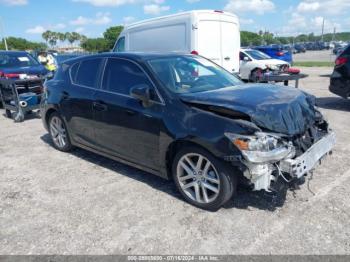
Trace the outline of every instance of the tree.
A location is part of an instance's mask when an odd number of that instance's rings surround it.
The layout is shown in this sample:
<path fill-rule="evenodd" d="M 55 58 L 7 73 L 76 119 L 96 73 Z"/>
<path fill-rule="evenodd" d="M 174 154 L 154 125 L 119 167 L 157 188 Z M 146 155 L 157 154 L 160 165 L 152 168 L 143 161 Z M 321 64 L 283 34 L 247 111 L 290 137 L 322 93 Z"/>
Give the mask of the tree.
<path fill-rule="evenodd" d="M 48 43 L 50 38 L 51 38 L 52 34 L 53 33 L 49 30 L 46 31 L 42 33 L 42 37 L 46 42 L 47 43 Z"/>
<path fill-rule="evenodd" d="M 108 49 L 111 50 L 113 48 L 116 41 L 123 29 L 123 26 L 114 26 L 116 27 L 111 27 L 106 30 L 103 34 L 104 38 L 107 42 L 108 46 Z"/>
<path fill-rule="evenodd" d="M 65 36 L 66 38 L 71 45 L 73 45 L 73 44 L 75 40 L 74 36 L 71 34 L 73 33 L 67 32 L 66 31 Z"/>
<path fill-rule="evenodd" d="M 81 47 L 85 49 L 86 51 L 91 52 L 103 52 L 108 51 L 110 50 L 109 45 L 105 38 L 95 38 L 93 39 L 87 39 L 83 42 L 81 43 Z"/>
<path fill-rule="evenodd" d="M 56 46 L 57 44 L 57 42 L 59 38 L 59 36 L 57 32 L 51 32 L 51 35 L 49 39 L 49 43 L 51 46 L 52 47 Z"/>
<path fill-rule="evenodd" d="M 22 38 L 12 37 L 8 37 L 7 40 L 8 46 L 10 50 L 42 50 L 47 49 L 47 45 L 44 43 L 40 43 L 32 42 Z M 4 41 L 0 42 L 0 49 L 4 49 L 5 47 L 3 42 Z"/>
<path fill-rule="evenodd" d="M 251 32 L 245 31 L 241 31 L 241 45 L 244 46 L 260 45 L 261 43 L 261 38 L 258 34 Z"/>
<path fill-rule="evenodd" d="M 66 35 L 64 33 L 58 32 L 60 33 L 57 33 L 59 41 L 62 42 L 62 43 L 66 41 Z"/>

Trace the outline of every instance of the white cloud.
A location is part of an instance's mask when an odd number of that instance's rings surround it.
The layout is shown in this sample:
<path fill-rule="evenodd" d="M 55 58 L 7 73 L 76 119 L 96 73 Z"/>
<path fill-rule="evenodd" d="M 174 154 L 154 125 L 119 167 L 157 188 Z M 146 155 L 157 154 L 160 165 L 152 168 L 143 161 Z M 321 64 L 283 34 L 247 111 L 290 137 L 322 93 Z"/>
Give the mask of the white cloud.
<path fill-rule="evenodd" d="M 312 17 L 303 15 L 299 13 L 295 12 L 291 14 L 291 18 L 288 22 L 288 24 L 283 27 L 280 33 L 282 35 L 294 35 L 314 33 L 317 35 L 321 35 L 323 21 L 324 17 L 320 16 Z M 325 19 L 324 22 L 325 23 L 324 32 L 327 33 L 333 32 L 334 26 L 337 30 L 337 31 L 341 30 L 341 25 L 329 19 Z"/>
<path fill-rule="evenodd" d="M 83 27 L 77 27 L 75 30 L 75 32 L 80 33 L 84 32 L 85 30 L 85 28 Z"/>
<path fill-rule="evenodd" d="M 110 17 L 110 13 L 104 13 L 101 12 L 97 13 L 95 18 L 89 18 L 81 16 L 71 21 L 70 22 L 71 25 L 81 26 L 84 25 L 104 25 L 109 24 L 112 20 Z"/>
<path fill-rule="evenodd" d="M 66 25 L 62 23 L 60 23 L 56 24 L 47 26 L 38 25 L 31 28 L 28 28 L 25 32 L 28 34 L 41 34 L 46 31 L 49 30 L 60 30 L 66 28 Z"/>
<path fill-rule="evenodd" d="M 126 16 L 128 17 L 124 17 L 123 20 L 124 24 L 129 24 L 135 21 L 136 19 L 137 18 L 130 16 Z"/>
<path fill-rule="evenodd" d="M 108 6 L 112 7 L 115 6 L 119 6 L 128 4 L 143 3 L 150 3 L 159 4 L 157 5 L 164 3 L 165 0 L 71 0 L 74 2 L 79 2 L 91 4 L 91 5 L 96 6 L 102 7 L 103 6 Z M 10 1 L 12 0 L 7 0 Z"/>
<path fill-rule="evenodd" d="M 137 2 L 134 0 L 73 0 L 73 2 L 81 2 L 88 3 L 95 6 L 118 6 L 127 4 L 131 4 Z"/>
<path fill-rule="evenodd" d="M 297 10 L 300 12 L 307 12 L 311 11 L 312 12 L 317 11 L 320 7 L 320 3 L 318 2 L 302 2 L 298 4 Z"/>
<path fill-rule="evenodd" d="M 247 19 L 241 18 L 239 21 L 240 23 L 245 25 L 249 25 L 254 23 L 254 20 L 252 19 Z"/>
<path fill-rule="evenodd" d="M 350 1 L 348 0 L 302 0 L 297 7 L 297 11 L 302 13 L 313 12 L 318 12 L 318 14 L 333 15 L 344 13 L 349 13 L 350 11 Z"/>
<path fill-rule="evenodd" d="M 41 34 L 47 30 L 42 26 L 39 25 L 31 28 L 28 28 L 26 31 L 27 34 Z"/>
<path fill-rule="evenodd" d="M 158 15 L 162 12 L 167 11 L 171 8 L 168 6 L 163 6 L 156 4 L 150 4 L 148 5 L 144 5 L 143 9 L 145 14 L 154 15 Z"/>
<path fill-rule="evenodd" d="M 238 14 L 241 12 L 253 12 L 260 15 L 264 14 L 266 12 L 270 12 L 275 10 L 275 6 L 273 2 L 269 0 L 229 0 L 224 9 L 229 12 L 236 13 L 234 14 Z"/>
<path fill-rule="evenodd" d="M 28 4 L 28 0 L 0 0 L 0 3 L 7 5 L 18 6 L 22 5 L 26 5 Z"/>
<path fill-rule="evenodd" d="M 66 28 L 66 25 L 62 23 L 57 23 L 59 24 L 54 25 L 49 28 L 58 30 Z"/>

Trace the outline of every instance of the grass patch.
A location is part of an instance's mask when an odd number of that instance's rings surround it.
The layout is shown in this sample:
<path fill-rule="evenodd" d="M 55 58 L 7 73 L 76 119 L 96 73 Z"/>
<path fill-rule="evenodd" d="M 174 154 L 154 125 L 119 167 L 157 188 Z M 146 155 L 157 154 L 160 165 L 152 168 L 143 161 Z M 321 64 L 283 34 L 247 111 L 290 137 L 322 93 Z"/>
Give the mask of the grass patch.
<path fill-rule="evenodd" d="M 334 67 L 334 62 L 320 61 L 307 61 L 303 62 L 295 62 L 294 61 L 293 66 L 306 67 Z"/>

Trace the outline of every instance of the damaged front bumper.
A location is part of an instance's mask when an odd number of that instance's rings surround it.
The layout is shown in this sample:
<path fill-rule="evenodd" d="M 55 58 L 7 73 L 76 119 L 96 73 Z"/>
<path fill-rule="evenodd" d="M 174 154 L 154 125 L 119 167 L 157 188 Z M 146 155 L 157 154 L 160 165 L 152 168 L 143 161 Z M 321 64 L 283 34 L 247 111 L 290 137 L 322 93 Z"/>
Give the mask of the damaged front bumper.
<path fill-rule="evenodd" d="M 281 172 L 288 173 L 291 177 L 295 178 L 299 178 L 303 176 L 313 169 L 318 162 L 327 154 L 331 151 L 334 146 L 336 141 L 334 132 L 331 132 L 318 141 L 312 146 L 302 155 L 294 159 L 285 159 L 279 162 L 279 167 Z"/>
<path fill-rule="evenodd" d="M 277 161 L 248 161 L 252 160 L 251 156 L 243 155 L 245 159 L 242 161 L 245 167 L 246 167 L 243 172 L 244 176 L 248 179 L 253 186 L 255 191 L 264 190 L 268 192 L 272 192 L 272 184 L 277 181 L 280 176 L 287 181 L 286 177 L 289 177 L 291 181 L 302 177 L 312 170 L 321 159 L 326 155 L 330 153 L 335 144 L 335 133 L 331 131 L 315 143 L 305 152 L 296 158 L 292 148 L 288 147 L 288 151 L 284 152 L 287 156 Z M 264 160 L 264 157 L 260 159 L 255 155 L 256 160 Z"/>

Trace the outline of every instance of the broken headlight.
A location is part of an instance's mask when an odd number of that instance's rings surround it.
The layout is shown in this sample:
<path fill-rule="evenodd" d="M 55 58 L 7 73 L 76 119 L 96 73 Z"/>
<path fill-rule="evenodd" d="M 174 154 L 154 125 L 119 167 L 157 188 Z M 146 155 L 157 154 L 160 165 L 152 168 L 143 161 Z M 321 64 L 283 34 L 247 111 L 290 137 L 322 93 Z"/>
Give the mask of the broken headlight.
<path fill-rule="evenodd" d="M 266 133 L 258 132 L 251 136 L 240 135 L 229 133 L 225 133 L 225 135 L 242 153 L 246 160 L 253 163 L 257 163 L 276 162 L 288 157 L 293 157 L 295 153 L 295 150 L 293 145 L 282 140 L 280 137 Z"/>

